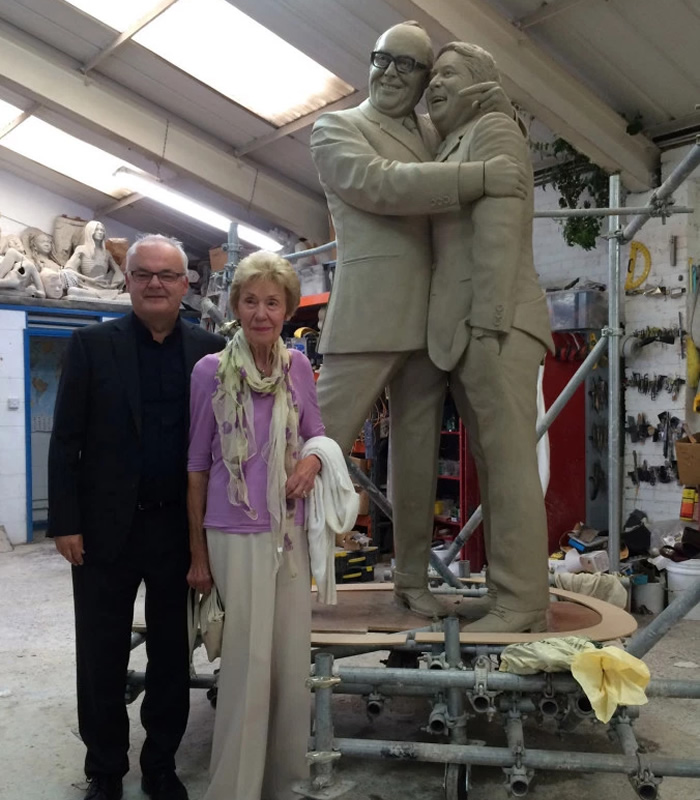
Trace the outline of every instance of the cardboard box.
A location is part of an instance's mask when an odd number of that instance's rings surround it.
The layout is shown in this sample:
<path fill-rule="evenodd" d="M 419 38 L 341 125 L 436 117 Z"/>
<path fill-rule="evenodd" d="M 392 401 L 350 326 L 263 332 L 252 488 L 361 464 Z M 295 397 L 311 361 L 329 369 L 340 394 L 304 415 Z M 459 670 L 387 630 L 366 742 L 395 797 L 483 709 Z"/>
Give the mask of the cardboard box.
<path fill-rule="evenodd" d="M 677 441 L 675 446 L 679 480 L 682 485 L 687 486 L 696 486 L 700 485 L 700 433 L 696 433 L 692 436 L 697 440 L 696 443 L 691 442 L 687 436 Z"/>
<path fill-rule="evenodd" d="M 357 466 L 365 475 L 369 474 L 369 460 L 350 456 L 350 461 Z"/>
<path fill-rule="evenodd" d="M 217 272 L 224 269 L 227 261 L 227 255 L 221 246 L 209 249 L 209 259 L 212 272 Z"/>
<path fill-rule="evenodd" d="M 358 492 L 359 496 L 359 501 L 358 516 L 370 514 L 369 513 L 370 502 L 368 493 L 364 490 L 361 490 Z"/>

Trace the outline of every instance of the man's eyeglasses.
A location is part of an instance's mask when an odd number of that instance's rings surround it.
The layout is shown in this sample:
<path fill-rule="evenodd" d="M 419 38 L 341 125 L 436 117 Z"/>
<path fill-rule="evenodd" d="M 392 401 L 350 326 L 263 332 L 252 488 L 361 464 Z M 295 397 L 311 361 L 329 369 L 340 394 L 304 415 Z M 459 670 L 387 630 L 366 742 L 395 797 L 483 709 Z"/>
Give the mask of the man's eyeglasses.
<path fill-rule="evenodd" d="M 141 269 L 136 269 L 128 273 L 135 282 L 141 284 L 149 284 L 154 277 L 164 284 L 173 284 L 185 277 L 185 273 L 176 272 L 167 270 L 158 272 L 153 272 Z"/>
<path fill-rule="evenodd" d="M 404 74 L 410 73 L 417 69 L 424 70 L 429 69 L 426 65 L 409 56 L 393 56 L 387 52 L 379 51 L 373 51 L 371 54 L 371 63 L 376 67 L 383 70 L 387 70 L 391 63 L 394 63 L 397 72 Z"/>

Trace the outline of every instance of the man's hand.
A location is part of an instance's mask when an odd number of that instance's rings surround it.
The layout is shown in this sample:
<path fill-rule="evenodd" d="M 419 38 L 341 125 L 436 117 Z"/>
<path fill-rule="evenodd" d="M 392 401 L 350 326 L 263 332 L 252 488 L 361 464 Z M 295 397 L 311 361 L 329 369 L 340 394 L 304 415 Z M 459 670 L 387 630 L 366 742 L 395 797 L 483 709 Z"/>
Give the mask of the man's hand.
<path fill-rule="evenodd" d="M 70 563 L 75 566 L 79 566 L 83 565 L 83 556 L 84 552 L 83 545 L 83 536 L 79 534 L 74 535 L 56 536 L 54 540 L 58 552 Z"/>
<path fill-rule="evenodd" d="M 472 99 L 472 108 L 476 111 L 483 113 L 499 112 L 503 113 L 512 119 L 515 119 L 515 111 L 508 97 L 498 83 L 494 82 L 477 83 L 458 92 L 459 97 L 466 97 Z"/>
<path fill-rule="evenodd" d="M 190 568 L 187 574 L 187 583 L 193 589 L 205 595 L 210 593 L 213 583 L 207 555 L 202 558 L 192 559 Z"/>
<path fill-rule="evenodd" d="M 291 476 L 288 479 L 286 485 L 286 497 L 290 499 L 299 499 L 307 497 L 313 488 L 316 475 L 321 471 L 321 462 L 315 455 L 311 455 L 298 461 Z"/>
<path fill-rule="evenodd" d="M 524 165 L 509 156 L 499 155 L 484 162 L 484 195 L 494 197 L 515 197 L 519 199 L 525 199 L 527 191 L 526 174 Z"/>

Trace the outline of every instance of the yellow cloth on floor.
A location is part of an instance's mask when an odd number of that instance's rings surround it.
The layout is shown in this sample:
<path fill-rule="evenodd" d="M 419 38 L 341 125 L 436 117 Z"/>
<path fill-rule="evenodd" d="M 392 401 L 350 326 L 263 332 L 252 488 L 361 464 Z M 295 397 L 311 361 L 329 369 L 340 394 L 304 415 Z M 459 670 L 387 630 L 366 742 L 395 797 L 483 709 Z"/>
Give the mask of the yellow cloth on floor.
<path fill-rule="evenodd" d="M 590 596 L 610 603 L 620 608 L 625 608 L 627 604 L 627 591 L 616 576 L 602 573 L 577 573 L 577 574 L 558 572 L 554 574 L 555 584 L 558 588 Z"/>
<path fill-rule="evenodd" d="M 590 649 L 595 649 L 595 645 L 584 637 L 570 636 L 520 644 L 508 645 L 501 653 L 499 670 L 520 675 L 534 674 L 542 671 L 547 672 L 564 672 L 569 670 L 572 660 L 577 654 Z"/>
<path fill-rule="evenodd" d="M 648 702 L 645 691 L 650 679 L 649 669 L 644 662 L 617 647 L 609 646 L 603 648 L 581 652 L 576 655 L 571 664 L 571 672 L 584 691 L 599 721 L 606 723 L 610 720 L 618 705 L 642 705 Z"/>

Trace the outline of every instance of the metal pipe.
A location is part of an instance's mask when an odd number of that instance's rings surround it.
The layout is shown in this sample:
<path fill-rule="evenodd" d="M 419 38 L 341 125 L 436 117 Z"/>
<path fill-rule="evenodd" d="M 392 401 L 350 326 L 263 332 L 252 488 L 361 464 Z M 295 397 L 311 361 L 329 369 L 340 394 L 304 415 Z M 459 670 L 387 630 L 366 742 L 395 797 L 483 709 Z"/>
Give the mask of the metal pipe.
<path fill-rule="evenodd" d="M 417 761 L 467 764 L 500 767 L 512 767 L 516 760 L 508 748 L 469 745 L 463 746 L 446 744 L 339 738 L 335 738 L 334 746 L 341 754 L 356 757 L 368 757 L 399 761 Z M 636 773 L 638 766 L 637 757 L 613 754 L 528 749 L 522 754 L 521 763 L 526 767 L 566 772 Z M 648 768 L 657 776 L 689 777 L 700 777 L 700 759 L 682 759 L 663 757 L 650 757 L 647 761 Z"/>
<path fill-rule="evenodd" d="M 450 686 L 447 691 L 447 708 L 449 716 L 450 734 L 450 741 L 455 745 L 467 745 L 467 730 L 466 699 L 463 691 L 456 687 Z M 460 642 L 460 628 L 459 619 L 455 616 L 450 616 L 444 620 L 445 640 L 445 656 L 449 672 L 461 670 L 463 666 Z"/>
<path fill-rule="evenodd" d="M 639 658 L 643 657 L 673 626 L 677 622 L 700 601 L 700 578 L 688 588 L 677 596 L 652 622 L 629 639 L 626 645 L 627 652 Z"/>
<path fill-rule="evenodd" d="M 649 204 L 644 212 L 633 218 L 624 229 L 620 237 L 623 243 L 631 241 L 637 233 L 643 226 L 657 207 L 658 203 L 667 200 L 678 187 L 694 170 L 700 163 L 700 140 L 696 140 L 695 144 L 662 184 L 651 196 Z M 611 206 L 613 203 L 612 197 L 610 199 Z"/>
<path fill-rule="evenodd" d="M 525 751 L 522 717 L 519 711 L 513 709 L 508 714 L 506 722 L 506 736 L 508 745 L 514 757 L 514 765 L 504 770 L 508 779 L 510 792 L 516 797 L 523 797 L 527 795 L 533 771 L 527 769 L 522 762 Z"/>
<path fill-rule="evenodd" d="M 394 668 L 359 667 L 336 664 L 333 672 L 342 680 L 341 686 L 345 684 L 365 684 L 371 687 L 381 686 L 383 694 L 390 686 L 405 688 L 410 686 L 428 688 L 435 691 L 444 690 L 453 686 L 465 690 L 473 689 L 476 682 L 473 670 L 410 670 Z M 543 674 L 523 676 L 500 672 L 489 672 L 485 680 L 488 691 L 540 693 L 549 689 L 556 694 L 581 693 L 581 687 L 570 673 Z M 646 690 L 647 697 L 676 697 L 700 700 L 700 681 L 652 680 Z M 674 603 L 681 602 L 690 590 L 686 590 Z M 627 651 L 638 657 L 646 652 L 632 652 L 628 646 Z M 698 581 L 698 590 L 700 594 L 700 581 Z M 637 636 L 630 640 L 631 645 Z"/>
<path fill-rule="evenodd" d="M 626 207 L 607 208 L 565 209 L 553 211 L 546 211 L 534 212 L 534 218 L 543 218 L 560 219 L 576 217 L 602 217 L 618 215 L 623 216 L 631 216 L 636 214 L 653 215 L 655 208 L 650 210 L 648 206 L 638 207 Z M 694 208 L 686 206 L 674 206 L 667 211 L 673 214 L 693 214 Z"/>
<path fill-rule="evenodd" d="M 647 767 L 645 758 L 640 757 L 639 746 L 633 731 L 630 718 L 624 713 L 620 716 L 613 718 L 612 723 L 625 755 L 631 755 L 637 757 L 639 765 L 636 773 L 628 776 L 631 784 L 641 800 L 656 800 L 660 781 Z"/>
<path fill-rule="evenodd" d="M 576 372 L 550 407 L 537 425 L 537 439 L 539 440 L 549 428 L 572 396 L 588 375 L 592 371 L 608 345 L 607 336 L 603 335 L 589 353 Z M 460 551 L 462 547 L 477 528 L 483 519 L 482 505 L 479 505 L 445 553 L 444 564 L 450 564 Z"/>
<path fill-rule="evenodd" d="M 197 674 L 190 677 L 189 686 L 194 689 L 211 689 L 217 685 L 217 676 L 212 674 L 205 674 L 199 675 Z M 127 678 L 127 684 L 132 686 L 139 687 L 145 686 L 145 672 L 137 671 L 129 671 Z"/>
<path fill-rule="evenodd" d="M 621 441 L 620 437 L 621 379 L 620 340 L 621 335 L 620 320 L 621 287 L 620 262 L 621 243 L 617 235 L 619 231 L 619 216 L 613 215 L 609 219 L 608 262 L 608 295 L 609 311 L 608 346 L 608 507 L 608 553 L 611 573 L 619 571 L 620 540 L 622 519 Z M 609 200 L 611 208 L 619 206 L 620 198 L 620 174 L 609 176 Z"/>
<path fill-rule="evenodd" d="M 335 240 L 319 246 L 302 251 L 294 252 L 282 255 L 282 257 L 289 261 L 293 261 L 303 257 L 319 254 L 332 250 L 337 246 L 337 242 Z"/>
<path fill-rule="evenodd" d="M 314 768 L 311 784 L 313 789 L 317 791 L 326 789 L 333 784 L 333 760 L 331 756 L 334 750 L 333 741 L 334 734 L 331 703 L 333 691 L 332 677 L 333 673 L 333 656 L 326 653 L 319 653 L 315 660 L 315 676 L 309 680 L 314 687 L 315 695 L 315 758 L 312 762 Z"/>

